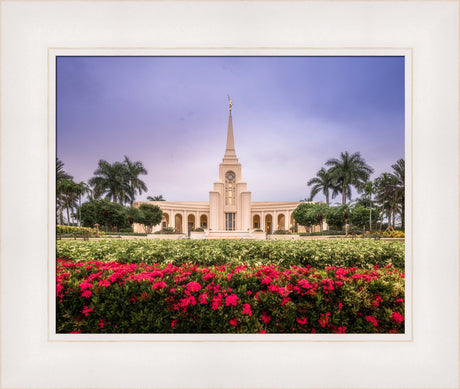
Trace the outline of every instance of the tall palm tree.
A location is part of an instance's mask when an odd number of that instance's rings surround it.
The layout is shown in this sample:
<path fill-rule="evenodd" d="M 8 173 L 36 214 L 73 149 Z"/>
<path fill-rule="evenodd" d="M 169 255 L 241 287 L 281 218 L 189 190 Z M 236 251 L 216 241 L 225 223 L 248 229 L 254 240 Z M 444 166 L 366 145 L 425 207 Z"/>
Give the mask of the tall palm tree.
<path fill-rule="evenodd" d="M 147 171 L 144 167 L 141 161 L 132 162 L 125 154 L 123 162 L 127 168 L 128 180 L 130 191 L 129 189 L 130 204 L 132 208 L 133 202 L 135 198 L 136 192 L 140 195 L 142 191 L 146 192 L 147 188 L 146 184 L 139 178 L 139 175 L 146 175 Z"/>
<path fill-rule="evenodd" d="M 380 205 L 388 220 L 388 224 L 392 225 L 394 228 L 395 220 L 395 216 L 398 211 L 400 202 L 398 190 L 394 190 L 397 188 L 397 178 L 391 174 L 387 173 L 383 173 L 375 180 L 376 194 L 376 202 Z"/>
<path fill-rule="evenodd" d="M 164 199 L 162 195 L 157 195 L 153 197 L 151 196 L 147 196 L 147 200 L 150 201 L 166 201 L 166 199 Z"/>
<path fill-rule="evenodd" d="M 402 228 L 404 229 L 405 225 L 405 166 L 405 159 L 399 159 L 396 163 L 391 166 L 393 170 L 392 174 L 396 179 L 396 184 L 394 189 L 395 191 L 395 196 L 399 201 L 399 207 L 400 211 Z"/>
<path fill-rule="evenodd" d="M 310 199 L 313 199 L 317 194 L 321 192 L 325 195 L 326 199 L 326 204 L 329 205 L 329 190 L 332 190 L 333 192 L 337 192 L 337 187 L 334 185 L 330 170 L 325 170 L 323 166 L 316 174 L 316 176 L 308 181 L 307 184 L 309 186 L 313 185 L 312 189 L 311 187 Z"/>
<path fill-rule="evenodd" d="M 63 225 L 64 223 L 63 219 L 64 199 L 63 200 L 64 193 L 63 191 L 64 187 L 61 183 L 65 180 L 71 180 L 74 178 L 64 171 L 64 163 L 56 157 L 56 186 L 57 206 L 59 217 L 60 224 Z"/>
<path fill-rule="evenodd" d="M 353 186 L 357 189 L 358 193 L 361 193 L 363 185 L 367 181 L 374 170 L 368 165 L 358 152 L 351 155 L 347 152 L 342 152 L 339 159 L 334 158 L 327 161 L 326 165 L 331 167 L 330 170 L 330 174 L 335 185 L 339 186 L 342 194 L 342 204 L 346 204 L 347 198 L 351 199 L 351 187 Z M 334 192 L 332 197 L 335 197 Z"/>
<path fill-rule="evenodd" d="M 82 199 L 82 195 L 87 194 L 85 193 L 90 193 L 91 191 L 88 185 L 84 182 L 80 182 L 75 185 L 75 193 L 78 198 L 78 220 L 80 227 L 81 225 L 81 213 Z"/>
<path fill-rule="evenodd" d="M 129 178 L 130 176 L 126 165 L 122 163 L 118 162 L 111 164 L 104 160 L 99 160 L 98 167 L 95 171 L 93 177 L 88 180 L 89 184 L 93 189 L 94 198 L 98 198 L 103 195 L 108 199 L 113 199 L 113 202 L 122 204 L 127 201 L 130 201 L 129 194 L 131 192 L 131 188 L 129 184 Z"/>
<path fill-rule="evenodd" d="M 66 209 L 67 213 L 67 225 L 70 225 L 70 215 L 76 207 L 77 205 L 77 184 L 71 179 L 61 180 L 58 184 L 58 189 L 60 193 L 61 197 L 61 210 Z M 62 213 L 61 215 L 61 224 L 63 224 Z"/>

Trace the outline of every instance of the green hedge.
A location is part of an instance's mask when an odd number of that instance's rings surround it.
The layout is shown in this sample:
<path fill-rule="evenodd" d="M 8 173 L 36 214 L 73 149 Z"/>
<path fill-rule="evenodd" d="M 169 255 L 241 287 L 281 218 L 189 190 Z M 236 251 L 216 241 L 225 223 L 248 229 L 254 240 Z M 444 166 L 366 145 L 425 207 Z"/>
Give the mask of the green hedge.
<path fill-rule="evenodd" d="M 114 262 L 75 262 L 64 260 L 57 260 L 57 315 L 56 330 L 60 333 L 286 333 L 404 333 L 404 274 L 391 267 L 370 270 L 330 267 L 323 270 L 317 270 L 306 267 L 294 267 L 286 269 L 270 265 L 252 267 L 238 266 L 220 266 L 202 267 L 194 265 L 175 266 L 169 265 L 122 264 Z"/>
<path fill-rule="evenodd" d="M 92 236 L 102 235 L 105 233 L 101 231 L 98 232 L 95 228 L 82 227 L 74 226 L 56 225 L 56 234 L 59 235 L 64 235 L 74 233 L 80 231 L 88 231 L 91 237 Z"/>
<path fill-rule="evenodd" d="M 374 265 L 384 266 L 389 264 L 404 270 L 404 242 L 392 242 L 365 240 L 320 240 L 272 241 L 218 240 L 153 240 L 143 239 L 116 241 L 109 240 L 97 241 L 57 241 L 56 254 L 57 258 L 64 258 L 79 261 L 84 260 L 117 261 L 124 263 L 170 264 L 179 265 L 186 263 L 192 263 L 208 266 L 224 264 L 236 264 L 245 263 L 249 265 L 274 264 L 284 267 L 309 265 L 319 268 L 331 266 L 370 268 Z"/>

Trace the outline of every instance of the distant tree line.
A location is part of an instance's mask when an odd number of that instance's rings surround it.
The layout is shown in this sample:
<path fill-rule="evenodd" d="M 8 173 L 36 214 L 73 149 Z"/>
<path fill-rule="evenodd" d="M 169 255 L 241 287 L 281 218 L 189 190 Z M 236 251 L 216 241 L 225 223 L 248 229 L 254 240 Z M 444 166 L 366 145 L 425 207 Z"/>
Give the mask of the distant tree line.
<path fill-rule="evenodd" d="M 365 161 L 358 152 L 350 155 L 347 151 L 341 153 L 340 157 L 327 160 L 324 167 L 319 170 L 316 175 L 307 182 L 311 189 L 309 201 L 312 201 L 315 196 L 320 193 L 326 197 L 326 205 L 321 207 L 309 207 L 309 213 L 317 213 L 317 217 L 333 219 L 335 214 L 343 214 L 344 225 L 348 222 L 347 218 L 351 215 L 352 221 L 355 225 L 364 227 L 363 221 L 359 222 L 358 219 L 367 220 L 374 218 L 375 223 L 380 222 L 380 229 L 384 221 L 394 228 L 399 218 L 401 229 L 404 229 L 405 205 L 405 160 L 401 159 L 391 166 L 392 171 L 383 173 L 374 180 L 370 180 L 370 175 L 375 171 Z M 341 206 L 329 207 L 331 197 L 332 199 L 341 194 Z M 362 196 L 347 205 L 347 199 L 351 201 L 352 187 Z M 303 206 L 303 210 L 308 209 Z"/>
<path fill-rule="evenodd" d="M 64 171 L 64 163 L 57 158 L 56 165 L 56 212 L 57 224 L 77 225 L 88 227 L 92 227 L 97 224 L 107 231 L 132 228 L 133 223 L 138 222 L 146 226 L 153 227 L 152 222 L 157 220 L 158 216 L 152 219 L 151 214 L 160 215 L 156 224 L 161 222 L 161 209 L 152 205 L 148 207 L 132 208 L 136 197 L 147 191 L 147 186 L 139 176 L 148 174 L 141 161 L 132 161 L 124 155 L 124 161 L 111 163 L 104 160 L 100 160 L 96 169 L 88 182 L 75 182 L 72 176 Z M 154 197 L 148 196 L 147 199 L 151 201 L 166 201 L 161 194 Z M 86 202 L 81 201 L 86 196 Z"/>

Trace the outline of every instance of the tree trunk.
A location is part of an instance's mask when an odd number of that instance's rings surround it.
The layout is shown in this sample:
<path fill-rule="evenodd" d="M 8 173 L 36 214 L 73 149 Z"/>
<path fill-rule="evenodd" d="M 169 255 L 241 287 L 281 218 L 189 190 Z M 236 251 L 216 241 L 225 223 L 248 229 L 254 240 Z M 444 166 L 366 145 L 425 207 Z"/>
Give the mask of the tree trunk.
<path fill-rule="evenodd" d="M 113 202 L 115 203 L 119 202 L 117 201 L 118 199 L 116 192 L 113 196 Z"/>
<path fill-rule="evenodd" d="M 67 225 L 70 226 L 70 218 L 69 207 L 67 207 Z"/>
<path fill-rule="evenodd" d="M 342 204 L 345 205 L 346 203 L 346 188 L 347 187 L 343 186 L 342 191 Z"/>
<path fill-rule="evenodd" d="M 62 193 L 60 193 L 59 196 L 59 206 L 60 220 L 60 224 L 63 225 L 64 225 L 63 216 L 63 208 L 62 203 L 63 205 L 62 197 Z"/>
<path fill-rule="evenodd" d="M 329 205 L 329 192 L 327 192 L 326 195 L 326 204 Z"/>

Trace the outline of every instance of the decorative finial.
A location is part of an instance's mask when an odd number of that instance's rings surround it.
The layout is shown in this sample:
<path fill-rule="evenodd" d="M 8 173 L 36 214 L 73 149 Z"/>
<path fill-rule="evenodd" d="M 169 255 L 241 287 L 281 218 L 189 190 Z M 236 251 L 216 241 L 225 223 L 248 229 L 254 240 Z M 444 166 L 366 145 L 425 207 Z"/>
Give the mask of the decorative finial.
<path fill-rule="evenodd" d="M 229 102 L 229 109 L 231 112 L 232 108 L 232 104 L 233 106 L 232 100 L 228 94 L 227 95 Z"/>

